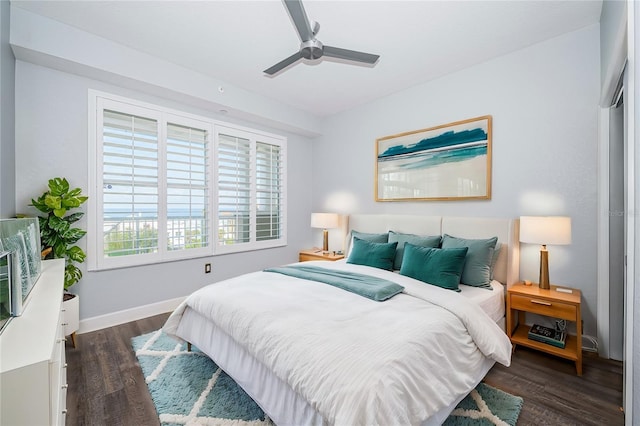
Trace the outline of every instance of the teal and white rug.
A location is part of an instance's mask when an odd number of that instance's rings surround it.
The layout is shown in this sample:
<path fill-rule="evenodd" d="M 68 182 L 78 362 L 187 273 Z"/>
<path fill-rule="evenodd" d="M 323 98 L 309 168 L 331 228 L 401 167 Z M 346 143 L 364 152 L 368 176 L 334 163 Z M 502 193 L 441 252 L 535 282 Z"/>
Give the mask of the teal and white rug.
<path fill-rule="evenodd" d="M 274 425 L 260 408 L 235 382 L 204 354 L 194 347 L 188 352 L 185 344 L 178 343 L 160 331 L 132 338 L 132 344 L 160 419 L 163 426 L 186 425 L 222 425 L 247 426 Z M 444 424 L 448 426 L 463 425 L 515 425 L 523 403 L 522 399 L 481 383 L 459 404 Z"/>

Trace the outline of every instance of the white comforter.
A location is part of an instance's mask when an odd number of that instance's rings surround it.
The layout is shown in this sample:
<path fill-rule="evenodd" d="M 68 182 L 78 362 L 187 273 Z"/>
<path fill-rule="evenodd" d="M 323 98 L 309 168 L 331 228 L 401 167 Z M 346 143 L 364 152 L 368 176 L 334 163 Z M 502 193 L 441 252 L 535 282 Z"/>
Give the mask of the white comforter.
<path fill-rule="evenodd" d="M 276 273 L 256 272 L 207 286 L 193 293 L 171 315 L 164 327 L 167 333 L 175 336 L 182 314 L 187 306 L 215 323 L 309 402 L 332 425 L 383 425 L 418 424 L 472 389 L 475 384 L 471 372 L 479 368 L 485 356 L 509 366 L 512 345 L 504 332 L 477 306 L 458 294 L 383 270 L 340 262 L 319 262 L 307 264 L 368 274 L 394 281 L 405 287 L 404 292 L 385 302 L 376 302 L 326 284 L 302 280 Z"/>

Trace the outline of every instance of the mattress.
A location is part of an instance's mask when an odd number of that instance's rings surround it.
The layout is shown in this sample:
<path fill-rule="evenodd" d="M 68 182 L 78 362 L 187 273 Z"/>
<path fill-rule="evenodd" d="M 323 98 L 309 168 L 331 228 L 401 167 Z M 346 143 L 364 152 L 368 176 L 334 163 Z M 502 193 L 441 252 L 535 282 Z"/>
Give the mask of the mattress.
<path fill-rule="evenodd" d="M 494 279 L 491 283 L 493 291 L 483 288 L 473 287 L 461 284 L 459 287 L 462 295 L 472 300 L 480 306 L 484 312 L 488 314 L 495 322 L 501 321 L 505 315 L 505 293 L 504 286 L 499 282 Z"/>

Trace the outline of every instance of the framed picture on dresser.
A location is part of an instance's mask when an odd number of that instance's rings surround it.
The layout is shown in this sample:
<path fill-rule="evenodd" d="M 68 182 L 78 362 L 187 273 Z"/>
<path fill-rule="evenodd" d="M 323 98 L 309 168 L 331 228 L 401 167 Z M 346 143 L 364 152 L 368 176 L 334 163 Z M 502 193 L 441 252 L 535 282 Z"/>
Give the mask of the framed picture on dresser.
<path fill-rule="evenodd" d="M 376 140 L 375 190 L 375 201 L 456 200 L 491 199 L 492 116 L 488 115 L 419 130 L 406 132 L 390 136 L 381 137 Z"/>

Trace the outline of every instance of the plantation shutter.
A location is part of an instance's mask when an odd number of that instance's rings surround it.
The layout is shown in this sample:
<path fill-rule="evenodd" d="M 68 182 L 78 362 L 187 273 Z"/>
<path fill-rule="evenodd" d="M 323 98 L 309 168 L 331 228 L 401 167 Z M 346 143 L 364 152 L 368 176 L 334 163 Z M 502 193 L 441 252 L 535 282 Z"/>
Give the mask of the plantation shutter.
<path fill-rule="evenodd" d="M 218 143 L 218 245 L 230 245 L 242 243 L 247 243 L 251 241 L 251 145 L 250 140 L 219 133 Z"/>
<path fill-rule="evenodd" d="M 256 237 L 257 241 L 279 239 L 282 235 L 282 231 L 281 227 L 284 220 L 282 217 L 282 159 L 280 146 L 261 142 L 256 142 L 256 201 L 257 205 L 256 222 Z"/>
<path fill-rule="evenodd" d="M 156 120 L 104 109 L 103 114 L 103 156 L 102 160 L 104 257 L 148 253 L 156 253 L 158 249 L 158 153 L 158 124 Z"/>
<path fill-rule="evenodd" d="M 116 96 L 90 91 L 89 192 L 87 246 L 91 248 L 87 258 L 89 271 L 94 271 L 286 246 L 286 138 L 250 128 L 216 122 L 212 119 Z"/>
<path fill-rule="evenodd" d="M 208 155 L 208 132 L 205 130 L 168 123 L 167 128 L 166 158 L 167 224 L 167 250 L 176 250 L 200 248 L 208 246 L 210 212 L 209 211 L 209 184 L 207 159 Z"/>

